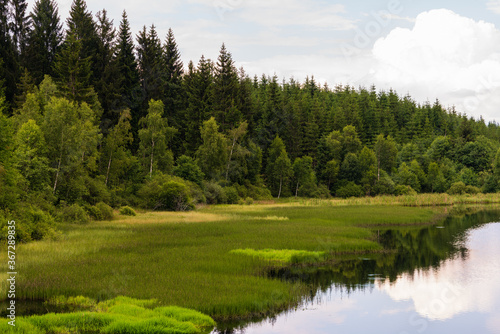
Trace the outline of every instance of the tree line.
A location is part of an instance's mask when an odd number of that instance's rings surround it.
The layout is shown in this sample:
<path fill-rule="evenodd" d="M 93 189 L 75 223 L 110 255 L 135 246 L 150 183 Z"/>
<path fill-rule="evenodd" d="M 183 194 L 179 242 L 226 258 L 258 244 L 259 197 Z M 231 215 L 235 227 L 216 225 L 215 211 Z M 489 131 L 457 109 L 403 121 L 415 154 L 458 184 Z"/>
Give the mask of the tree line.
<path fill-rule="evenodd" d="M 197 203 L 232 203 L 287 196 L 323 197 L 337 196 L 342 197 L 443 192 L 458 193 L 497 192 L 500 188 L 500 129 L 497 123 L 468 117 L 452 108 L 445 109 L 438 100 L 421 104 L 392 90 L 386 91 L 362 87 L 319 85 L 312 76 L 301 82 L 292 79 L 280 81 L 276 76 L 251 77 L 237 66 L 223 43 L 216 61 L 202 56 L 196 64 L 191 60 L 185 69 L 172 28 L 162 40 L 153 24 L 133 36 L 125 10 L 117 29 L 105 9 L 94 15 L 88 10 L 84 0 L 74 0 L 64 29 L 59 17 L 57 4 L 52 0 L 37 0 L 30 14 L 25 0 L 0 0 L 0 187 L 0 215 L 19 214 L 27 221 L 25 239 L 36 238 L 48 233 L 51 220 L 85 220 L 99 215 L 98 208 L 129 205 L 155 209 L 185 210 Z"/>

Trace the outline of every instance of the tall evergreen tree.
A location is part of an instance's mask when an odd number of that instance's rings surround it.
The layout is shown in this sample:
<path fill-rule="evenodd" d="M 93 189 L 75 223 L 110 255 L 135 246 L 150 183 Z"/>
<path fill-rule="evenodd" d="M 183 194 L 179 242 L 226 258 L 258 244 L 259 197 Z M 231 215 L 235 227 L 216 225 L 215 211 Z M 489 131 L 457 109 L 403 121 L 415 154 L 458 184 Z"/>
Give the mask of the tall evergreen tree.
<path fill-rule="evenodd" d="M 93 90 L 90 84 L 91 74 L 91 65 L 89 57 L 85 58 L 81 58 L 82 41 L 76 37 L 75 33 L 69 32 L 64 47 L 61 52 L 57 55 L 57 59 L 54 68 L 57 79 L 59 83 L 61 92 L 71 101 L 80 102 L 86 101 L 91 103 L 91 95 Z"/>
<path fill-rule="evenodd" d="M 130 108 L 132 113 L 132 124 L 137 124 L 139 118 L 137 113 L 140 101 L 140 86 L 139 75 L 134 50 L 134 45 L 130 30 L 130 25 L 125 11 L 123 11 L 119 29 L 116 53 L 116 64 L 119 73 L 115 80 L 118 84 L 120 88 L 119 93 L 121 97 L 117 107 L 122 108 Z"/>
<path fill-rule="evenodd" d="M 162 100 L 164 95 L 164 68 L 163 50 L 154 25 L 152 25 L 148 32 L 145 25 L 142 31 L 138 34 L 137 39 L 138 44 L 137 48 L 139 71 L 141 82 L 143 102 L 143 105 L 152 99 L 157 100 Z"/>
<path fill-rule="evenodd" d="M 5 79 L 4 86 L 5 84 L 5 92 L 6 102 L 10 104 L 13 100 L 16 92 L 16 86 L 18 71 L 18 63 L 16 57 L 15 47 L 10 34 L 9 13 L 9 0 L 0 0 L 0 59 L 3 59 L 3 65 L 0 69 L 0 77 Z"/>
<path fill-rule="evenodd" d="M 88 58 L 90 63 L 92 73 L 91 80 L 92 85 L 99 80 L 101 73 L 99 70 L 96 59 L 96 55 L 99 48 L 99 41 L 96 24 L 94 21 L 92 14 L 87 8 L 86 0 L 74 0 L 72 4 L 67 23 L 68 26 L 67 37 L 73 34 L 76 40 L 81 41 L 80 57 L 84 59 Z"/>
<path fill-rule="evenodd" d="M 191 65 L 184 81 L 185 90 L 188 104 L 184 119 L 186 129 L 185 138 L 186 139 L 185 148 L 188 154 L 194 153 L 201 144 L 201 135 L 200 130 L 204 121 L 208 119 L 212 113 L 213 97 L 213 66 L 211 61 L 202 56 L 196 69 Z"/>
<path fill-rule="evenodd" d="M 104 111 L 103 117 L 101 123 L 101 128 L 105 130 L 118 122 L 119 114 L 120 84 L 120 80 L 116 80 L 119 76 L 119 72 L 116 60 L 114 56 L 115 50 L 115 43 L 116 31 L 113 27 L 113 22 L 108 18 L 106 10 L 97 13 L 97 28 L 99 39 L 99 43 L 98 52 L 96 56 L 96 66 L 101 74 L 100 80 L 95 83 L 95 88 Z"/>
<path fill-rule="evenodd" d="M 30 28 L 30 19 L 26 12 L 27 6 L 26 0 L 11 0 L 11 16 L 12 20 L 10 23 L 10 30 L 11 32 L 13 45 L 18 57 L 20 63 L 24 66 L 25 62 L 21 59 L 24 55 L 27 43 L 27 38 Z"/>
<path fill-rule="evenodd" d="M 63 38 L 62 27 L 58 13 L 57 3 L 53 0 L 39 0 L 35 2 L 33 10 L 30 15 L 32 26 L 27 42 L 26 59 L 25 65 L 33 78 L 35 84 L 39 84 L 43 79 L 45 74 L 53 75 L 53 64 L 60 47 Z"/>
<path fill-rule="evenodd" d="M 220 51 L 217 63 L 215 67 L 214 103 L 214 110 L 216 118 L 223 131 L 226 131 L 236 126 L 241 122 L 241 113 L 238 109 L 236 103 L 238 95 L 238 75 L 230 52 L 226 48 L 224 43 L 220 50 Z"/>
<path fill-rule="evenodd" d="M 182 77 L 184 72 L 183 65 L 175 38 L 172 29 L 170 28 L 167 35 L 163 54 L 165 69 L 164 68 L 165 82 L 165 91 L 164 100 L 167 116 L 174 121 L 179 122 L 177 115 L 182 107 Z"/>

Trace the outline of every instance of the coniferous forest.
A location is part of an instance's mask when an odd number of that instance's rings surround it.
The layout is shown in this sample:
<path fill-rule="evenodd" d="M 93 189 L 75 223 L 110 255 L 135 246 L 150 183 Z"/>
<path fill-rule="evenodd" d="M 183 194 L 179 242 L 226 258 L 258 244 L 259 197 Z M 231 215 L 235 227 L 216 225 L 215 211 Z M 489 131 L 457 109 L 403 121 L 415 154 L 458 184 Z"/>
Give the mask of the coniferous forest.
<path fill-rule="evenodd" d="M 57 220 L 79 222 L 106 218 L 111 209 L 128 206 L 156 210 L 189 210 L 197 204 L 237 203 L 281 197 L 348 197 L 426 193 L 490 193 L 500 191 L 500 129 L 498 124 L 471 118 L 451 108 L 444 108 L 438 100 L 421 104 L 392 90 L 380 91 L 375 88 L 319 85 L 312 76 L 301 81 L 264 75 L 252 77 L 236 66 L 229 50 L 222 44 L 217 59 L 199 58 L 185 67 L 172 29 L 166 36 L 159 36 L 154 25 L 132 32 L 125 10 L 117 27 L 104 10 L 94 14 L 89 11 L 84 0 L 74 0 L 67 21 L 62 23 L 55 0 L 38 0 L 29 14 L 26 0 L 0 0 L 0 213 L 2 227 L 10 216 L 18 217 L 17 238 L 24 241 L 40 239 L 55 233 L 53 226 Z"/>

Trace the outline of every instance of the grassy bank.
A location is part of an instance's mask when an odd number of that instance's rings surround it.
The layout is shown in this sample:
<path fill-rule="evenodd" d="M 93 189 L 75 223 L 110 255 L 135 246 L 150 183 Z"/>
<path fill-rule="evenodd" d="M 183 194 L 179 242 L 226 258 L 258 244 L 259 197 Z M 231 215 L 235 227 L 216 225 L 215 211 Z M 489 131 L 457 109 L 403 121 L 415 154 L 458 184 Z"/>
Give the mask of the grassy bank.
<path fill-rule="evenodd" d="M 384 205 L 347 205 L 331 202 L 315 202 L 311 201 L 243 206 L 214 206 L 186 213 L 153 212 L 139 213 L 136 217 L 120 216 L 112 221 L 91 223 L 86 225 L 62 225 L 63 235 L 59 240 L 35 242 L 18 246 L 17 256 L 17 299 L 47 299 L 58 295 L 73 296 L 83 295 L 98 300 L 106 300 L 122 295 L 140 299 L 157 298 L 161 305 L 174 305 L 195 309 L 219 319 L 250 317 L 280 310 L 299 301 L 306 289 L 304 285 L 265 278 L 262 274 L 265 267 L 276 264 L 275 259 L 248 255 L 234 250 L 258 251 L 265 250 L 294 250 L 300 253 L 287 252 L 284 262 L 298 254 L 327 254 L 331 259 L 342 253 L 379 251 L 381 247 L 377 242 L 371 227 L 387 225 L 408 225 L 429 223 L 443 212 L 439 209 Z M 2 289 L 2 295 L 6 296 L 6 251 L 0 254 Z"/>

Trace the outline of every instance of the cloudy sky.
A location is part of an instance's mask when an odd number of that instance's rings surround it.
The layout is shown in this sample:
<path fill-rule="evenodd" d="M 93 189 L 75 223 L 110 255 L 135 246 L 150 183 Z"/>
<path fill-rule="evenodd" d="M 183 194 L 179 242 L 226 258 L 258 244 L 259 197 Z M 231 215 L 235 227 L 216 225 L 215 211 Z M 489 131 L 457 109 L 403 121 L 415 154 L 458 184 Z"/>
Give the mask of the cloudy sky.
<path fill-rule="evenodd" d="M 163 40 L 169 27 L 173 29 L 185 64 L 192 59 L 196 64 L 202 54 L 216 60 L 220 46 L 224 41 L 238 66 L 243 66 L 249 75 L 277 75 L 280 79 L 293 77 L 301 81 L 312 75 L 321 83 L 327 82 L 331 88 L 337 84 L 369 87 L 374 83 L 379 90 L 395 89 L 400 95 L 410 94 L 417 102 L 434 101 L 438 98 L 445 107 L 455 106 L 458 111 L 477 118 L 481 116 L 487 121 L 500 122 L 500 0 L 457 1 L 445 0 L 386 0 L 380 1 L 272 0 L 87 0 L 88 7 L 94 14 L 105 7 L 117 27 L 123 10 L 127 11 L 134 35 L 144 26 L 154 24 Z M 61 17 L 65 19 L 70 8 L 72 0 L 57 0 Z"/>

